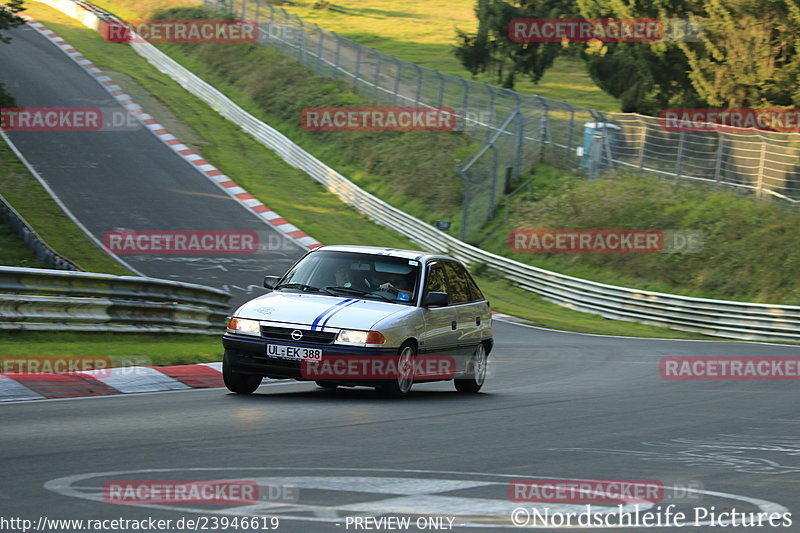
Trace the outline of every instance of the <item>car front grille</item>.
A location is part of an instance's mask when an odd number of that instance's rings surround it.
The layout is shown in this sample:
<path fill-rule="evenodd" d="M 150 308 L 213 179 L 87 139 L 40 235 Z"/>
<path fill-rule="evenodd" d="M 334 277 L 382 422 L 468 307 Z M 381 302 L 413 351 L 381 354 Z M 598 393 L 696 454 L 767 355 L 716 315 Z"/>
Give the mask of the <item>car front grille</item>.
<path fill-rule="evenodd" d="M 305 330 L 294 328 L 289 328 L 269 326 L 261 326 L 261 334 L 262 338 L 273 340 L 299 342 L 311 344 L 332 344 L 336 336 L 336 333 L 317 331 Z M 298 340 L 292 339 L 292 332 L 299 331 L 302 333 L 302 338 Z"/>

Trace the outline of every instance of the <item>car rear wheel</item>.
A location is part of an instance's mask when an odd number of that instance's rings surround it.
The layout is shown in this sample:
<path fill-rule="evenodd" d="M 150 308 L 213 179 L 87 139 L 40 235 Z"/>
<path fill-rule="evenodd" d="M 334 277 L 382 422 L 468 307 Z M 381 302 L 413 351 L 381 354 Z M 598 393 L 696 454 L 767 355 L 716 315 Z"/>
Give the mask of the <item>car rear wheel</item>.
<path fill-rule="evenodd" d="M 469 377 L 461 379 L 454 379 L 455 387 L 458 392 L 465 393 L 477 393 L 482 387 L 485 381 L 487 370 L 487 357 L 484 345 L 480 344 L 476 349 L 475 353 L 468 364 L 467 372 Z"/>
<path fill-rule="evenodd" d="M 408 394 L 412 387 L 414 376 L 414 366 L 416 355 L 416 349 L 413 343 L 406 341 L 400 348 L 396 357 L 396 367 L 398 372 L 396 378 L 385 380 L 384 384 L 380 387 L 381 392 L 388 397 L 402 397 Z"/>
<path fill-rule="evenodd" d="M 223 360 L 223 380 L 226 387 L 232 392 L 239 394 L 252 394 L 260 385 L 263 379 L 261 376 L 235 373 L 231 366 L 229 353 L 226 350 Z"/>

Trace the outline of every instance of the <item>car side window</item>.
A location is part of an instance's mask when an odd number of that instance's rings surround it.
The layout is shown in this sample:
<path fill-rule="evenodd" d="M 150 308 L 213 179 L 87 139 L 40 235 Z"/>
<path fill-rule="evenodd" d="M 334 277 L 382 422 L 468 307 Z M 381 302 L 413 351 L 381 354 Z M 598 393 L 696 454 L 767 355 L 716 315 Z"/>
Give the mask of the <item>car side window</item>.
<path fill-rule="evenodd" d="M 469 302 L 471 298 L 469 286 L 467 279 L 464 274 L 463 270 L 459 270 L 459 265 L 449 261 L 444 263 L 447 278 L 448 290 L 451 304 L 460 304 Z"/>
<path fill-rule="evenodd" d="M 459 265 L 467 281 L 469 288 L 471 296 L 470 301 L 481 301 L 486 299 L 475 282 L 467 270 L 461 265 Z"/>
<path fill-rule="evenodd" d="M 429 267 L 429 271 L 426 283 L 425 292 L 442 292 L 447 293 L 448 291 L 445 273 L 441 264 L 435 263 Z"/>

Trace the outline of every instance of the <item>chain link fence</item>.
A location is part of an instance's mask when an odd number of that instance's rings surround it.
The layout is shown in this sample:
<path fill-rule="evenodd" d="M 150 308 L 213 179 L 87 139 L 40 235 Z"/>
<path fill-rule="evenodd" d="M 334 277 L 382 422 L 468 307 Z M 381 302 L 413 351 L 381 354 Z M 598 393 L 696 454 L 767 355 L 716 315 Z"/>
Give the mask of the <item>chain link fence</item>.
<path fill-rule="evenodd" d="M 753 192 L 760 197 L 772 197 L 800 204 L 800 135 L 751 130 L 703 132 L 671 132 L 664 129 L 659 118 L 626 113 L 607 113 L 535 95 L 528 95 L 447 74 L 387 55 L 319 27 L 263 0 L 204 0 L 205 7 L 232 12 L 241 19 L 259 22 L 259 42 L 277 47 L 321 75 L 346 80 L 358 92 L 382 105 L 393 106 L 451 108 L 456 112 L 458 129 L 484 143 L 479 151 L 455 169 L 465 182 L 461 238 L 467 240 L 476 235 L 493 215 L 498 202 L 536 163 L 545 162 L 560 169 L 580 172 L 594 180 L 608 169 L 626 169 L 640 174 L 725 184 Z"/>

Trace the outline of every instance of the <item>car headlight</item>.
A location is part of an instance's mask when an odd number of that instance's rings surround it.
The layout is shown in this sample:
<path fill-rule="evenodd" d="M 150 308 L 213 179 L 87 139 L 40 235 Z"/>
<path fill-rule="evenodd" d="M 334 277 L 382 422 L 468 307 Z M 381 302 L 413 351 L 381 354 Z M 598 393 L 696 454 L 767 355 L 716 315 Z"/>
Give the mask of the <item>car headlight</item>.
<path fill-rule="evenodd" d="M 228 329 L 236 331 L 240 333 L 255 335 L 259 335 L 261 334 L 259 321 L 255 320 L 232 317 L 228 324 Z"/>
<path fill-rule="evenodd" d="M 383 334 L 377 331 L 372 331 L 350 330 L 344 329 L 339 332 L 336 340 L 339 342 L 363 344 L 383 344 L 386 340 Z"/>

